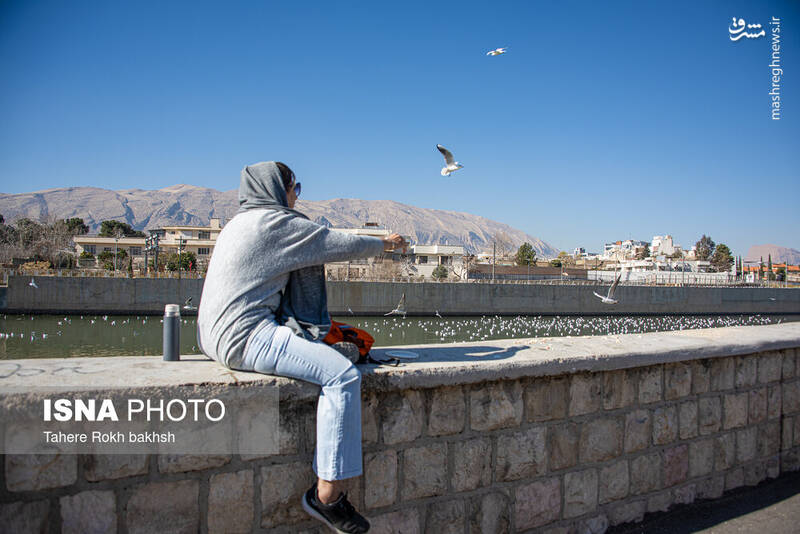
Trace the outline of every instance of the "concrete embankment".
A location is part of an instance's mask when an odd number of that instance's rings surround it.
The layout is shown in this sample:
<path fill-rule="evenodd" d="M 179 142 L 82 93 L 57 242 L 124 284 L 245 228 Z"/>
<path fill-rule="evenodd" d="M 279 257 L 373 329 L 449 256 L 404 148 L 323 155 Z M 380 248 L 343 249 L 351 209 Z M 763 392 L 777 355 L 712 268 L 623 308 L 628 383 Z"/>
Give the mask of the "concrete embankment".
<path fill-rule="evenodd" d="M 800 314 L 800 290 L 776 288 L 619 286 L 616 293 L 619 303 L 615 305 L 603 305 L 592 291 L 604 294 L 607 286 L 530 284 L 361 282 L 327 282 L 329 309 L 333 315 L 348 315 L 348 308 L 356 315 L 381 315 L 393 309 L 404 293 L 408 315 L 432 315 L 437 311 L 443 315 L 505 315 L 682 314 Z M 162 314 L 165 303 L 183 304 L 189 296 L 195 306 L 200 300 L 204 279 L 136 279 L 36 277 L 36 287 L 30 286 L 30 277 L 10 277 L 8 287 L 0 289 L 0 312 L 9 313 Z"/>

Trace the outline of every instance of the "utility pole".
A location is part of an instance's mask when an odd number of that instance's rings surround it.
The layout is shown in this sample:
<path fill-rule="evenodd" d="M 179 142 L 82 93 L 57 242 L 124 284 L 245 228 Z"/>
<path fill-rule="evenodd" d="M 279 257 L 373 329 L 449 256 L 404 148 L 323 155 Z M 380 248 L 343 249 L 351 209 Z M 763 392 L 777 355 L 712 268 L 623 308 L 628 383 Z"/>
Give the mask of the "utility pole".
<path fill-rule="evenodd" d="M 182 237 L 181 236 L 178 240 L 178 278 L 180 281 L 181 277 L 181 270 L 182 266 L 181 261 L 183 247 L 185 246 L 186 242 L 186 240 Z"/>
<path fill-rule="evenodd" d="M 158 234 L 151 234 L 150 236 L 145 238 L 145 245 L 146 243 L 145 252 L 146 252 L 145 257 L 146 273 L 149 273 L 149 265 L 147 259 L 147 252 L 154 252 L 154 268 L 157 278 L 158 268 L 158 258 L 159 242 L 159 238 Z"/>

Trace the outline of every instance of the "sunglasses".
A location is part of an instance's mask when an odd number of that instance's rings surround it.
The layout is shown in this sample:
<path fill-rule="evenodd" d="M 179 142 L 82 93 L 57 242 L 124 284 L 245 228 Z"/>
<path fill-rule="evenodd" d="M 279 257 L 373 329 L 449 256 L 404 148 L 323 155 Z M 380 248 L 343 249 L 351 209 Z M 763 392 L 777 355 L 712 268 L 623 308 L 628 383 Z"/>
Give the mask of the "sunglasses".
<path fill-rule="evenodd" d="M 293 190 L 295 194 L 295 196 L 299 197 L 302 189 L 301 184 L 300 182 L 296 182 L 294 186 L 293 185 Z"/>

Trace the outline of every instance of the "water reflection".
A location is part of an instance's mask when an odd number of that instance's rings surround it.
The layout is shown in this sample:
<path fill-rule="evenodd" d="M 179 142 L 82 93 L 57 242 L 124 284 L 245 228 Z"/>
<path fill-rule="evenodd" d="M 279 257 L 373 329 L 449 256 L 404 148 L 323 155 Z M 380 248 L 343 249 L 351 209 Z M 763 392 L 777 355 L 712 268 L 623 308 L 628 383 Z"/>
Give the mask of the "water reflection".
<path fill-rule="evenodd" d="M 800 316 L 748 316 L 526 316 L 506 317 L 494 316 L 472 317 L 334 317 L 334 319 L 367 330 L 376 340 L 375 346 L 480 341 L 508 338 L 619 334 L 743 325 L 759 325 L 800 320 Z M 2 315 L 0 319 L 0 359 L 11 359 L 48 357 L 162 355 L 162 319 L 158 316 L 104 316 Z M 195 354 L 199 352 L 196 343 L 196 317 L 183 317 L 181 321 L 181 354 Z"/>

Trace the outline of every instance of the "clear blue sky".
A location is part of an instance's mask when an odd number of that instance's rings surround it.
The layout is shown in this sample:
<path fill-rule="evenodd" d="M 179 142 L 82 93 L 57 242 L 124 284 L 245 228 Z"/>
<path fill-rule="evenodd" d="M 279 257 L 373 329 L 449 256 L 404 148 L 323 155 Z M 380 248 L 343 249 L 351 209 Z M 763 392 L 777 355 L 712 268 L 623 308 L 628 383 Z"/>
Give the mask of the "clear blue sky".
<path fill-rule="evenodd" d="M 704 233 L 744 255 L 750 245 L 770 243 L 800 249 L 800 1 L 563 2 L 286 2 L 71 1 L 0 0 L 0 192 L 16 193 L 71 186 L 157 189 L 180 183 L 230 190 L 236 188 L 243 165 L 271 159 L 286 161 L 303 181 L 303 198 L 317 200 L 339 197 L 394 200 L 421 207 L 467 212 L 502 221 L 566 250 L 580 245 L 597 252 L 604 242 L 669 233 L 687 249 Z M 770 120 L 770 17 L 781 18 L 782 120 Z M 767 37 L 730 41 L 728 29 L 734 16 L 765 26 Z M 435 148 L 438 142 L 451 149 L 465 167 L 447 179 L 439 175 L 443 160 Z M 507 55 L 486 57 L 487 50 L 505 46 Z"/>

